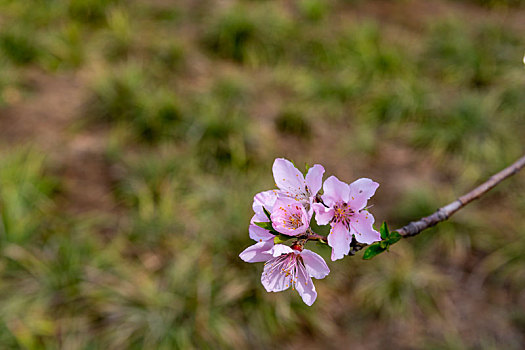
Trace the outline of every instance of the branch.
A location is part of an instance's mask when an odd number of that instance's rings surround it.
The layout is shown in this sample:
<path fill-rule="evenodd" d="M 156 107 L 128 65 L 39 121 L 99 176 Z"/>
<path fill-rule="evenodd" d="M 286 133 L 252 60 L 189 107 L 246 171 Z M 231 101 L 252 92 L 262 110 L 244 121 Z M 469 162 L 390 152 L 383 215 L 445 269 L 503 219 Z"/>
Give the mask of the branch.
<path fill-rule="evenodd" d="M 417 235 L 422 231 L 437 224 L 442 221 L 446 220 L 456 212 L 471 202 L 479 198 L 490 190 L 504 180 L 520 171 L 525 165 L 525 154 L 513 164 L 494 175 L 488 180 L 468 193 L 460 197 L 453 202 L 439 209 L 434 213 L 417 221 L 411 222 L 396 231 L 404 237 L 409 237 Z"/>
<path fill-rule="evenodd" d="M 525 165 L 525 155 L 524 155 L 511 165 L 491 177 L 485 182 L 468 193 L 460 197 L 453 202 L 439 209 L 434 213 L 417 221 L 414 221 L 396 230 L 402 237 L 411 237 L 417 235 L 424 230 L 446 220 L 456 212 L 471 202 L 479 198 L 490 190 L 504 180 L 520 171 Z M 353 255 L 360 250 L 366 247 L 368 245 L 359 243 L 353 240 L 351 246 L 350 255 Z"/>

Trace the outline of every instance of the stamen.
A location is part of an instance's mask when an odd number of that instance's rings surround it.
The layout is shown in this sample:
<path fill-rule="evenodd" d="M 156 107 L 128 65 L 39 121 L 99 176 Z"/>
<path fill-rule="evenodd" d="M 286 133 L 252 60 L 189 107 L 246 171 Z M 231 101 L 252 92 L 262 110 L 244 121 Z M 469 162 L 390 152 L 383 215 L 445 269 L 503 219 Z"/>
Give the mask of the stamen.
<path fill-rule="evenodd" d="M 350 219 L 354 214 L 355 212 L 347 205 L 349 204 L 344 202 L 342 203 L 337 203 L 334 207 L 334 218 L 333 220 L 337 223 L 343 223 L 345 226 L 349 227 L 351 219 Z"/>

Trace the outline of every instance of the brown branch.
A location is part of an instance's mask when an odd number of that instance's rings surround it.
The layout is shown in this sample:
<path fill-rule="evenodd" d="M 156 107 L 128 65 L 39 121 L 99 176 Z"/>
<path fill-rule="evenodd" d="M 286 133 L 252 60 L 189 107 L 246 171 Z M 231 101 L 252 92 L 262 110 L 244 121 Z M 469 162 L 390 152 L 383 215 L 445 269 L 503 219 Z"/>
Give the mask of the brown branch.
<path fill-rule="evenodd" d="M 525 165 L 525 155 L 524 155 L 514 163 L 491 177 L 485 182 L 468 193 L 460 197 L 453 202 L 439 209 L 434 213 L 417 221 L 411 222 L 396 231 L 404 237 L 409 237 L 417 235 L 422 231 L 439 223 L 447 219 L 469 203 L 479 198 L 491 189 L 507 178 L 519 172 Z"/>
<path fill-rule="evenodd" d="M 524 155 L 511 165 L 491 177 L 486 181 L 468 193 L 460 197 L 453 202 L 439 209 L 434 213 L 417 221 L 414 221 L 396 230 L 401 235 L 404 237 L 411 237 L 416 235 L 426 229 L 436 225 L 440 222 L 446 220 L 456 212 L 471 202 L 479 198 L 490 190 L 504 180 L 520 171 L 525 165 L 525 155 Z M 350 255 L 353 255 L 360 250 L 366 247 L 366 244 L 358 243 L 354 239 L 351 244 Z"/>
<path fill-rule="evenodd" d="M 312 231 L 311 228 L 308 228 L 305 234 L 298 237 L 297 236 L 298 240 L 303 240 L 303 243 L 305 243 L 310 240 L 315 241 L 317 240 L 318 241 L 326 243 L 327 241 L 327 237 L 322 235 L 317 234 Z"/>
<path fill-rule="evenodd" d="M 306 237 L 307 240 L 314 240 L 325 241 L 326 243 L 327 237 L 322 235 L 321 235 L 313 233 L 314 234 L 310 234 L 307 236 Z"/>

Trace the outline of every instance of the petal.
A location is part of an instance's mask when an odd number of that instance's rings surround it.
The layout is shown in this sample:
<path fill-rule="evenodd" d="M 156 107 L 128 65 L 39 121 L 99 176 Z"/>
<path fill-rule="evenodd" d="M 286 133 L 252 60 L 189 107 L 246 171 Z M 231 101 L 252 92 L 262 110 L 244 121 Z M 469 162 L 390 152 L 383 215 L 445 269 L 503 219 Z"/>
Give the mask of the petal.
<path fill-rule="evenodd" d="M 285 254 L 292 253 L 293 251 L 290 247 L 282 244 L 277 244 L 275 245 L 274 245 L 270 252 L 271 255 L 273 255 L 273 257 L 277 257 L 283 254 Z"/>
<path fill-rule="evenodd" d="M 306 305 L 311 306 L 314 302 L 316 300 L 317 294 L 315 287 L 312 280 L 310 276 L 308 276 L 307 271 L 301 266 L 299 266 L 298 269 L 297 279 L 295 285 L 295 289 L 297 290 L 303 301 Z"/>
<path fill-rule="evenodd" d="M 288 289 L 290 285 L 291 281 L 291 275 L 287 275 L 278 271 L 270 272 L 270 268 L 267 268 L 268 265 L 266 265 L 261 278 L 261 282 L 265 288 L 267 292 L 279 292 Z"/>
<path fill-rule="evenodd" d="M 346 255 L 348 255 L 350 249 L 351 235 L 347 228 L 341 223 L 338 223 L 333 226 L 331 231 L 328 237 L 328 243 L 332 248 L 332 252 L 331 257 L 332 261 L 334 261 L 342 258 Z"/>
<path fill-rule="evenodd" d="M 334 215 L 334 209 L 330 208 L 326 208 L 323 204 L 319 203 L 313 203 L 312 205 L 313 209 L 315 212 L 315 218 L 318 225 L 324 225 L 328 224 L 333 217 Z"/>
<path fill-rule="evenodd" d="M 309 197 L 306 203 L 304 202 L 300 202 L 306 207 L 304 208 L 309 208 L 307 212 L 309 218 L 311 219 L 314 211 L 312 206 L 314 203 L 314 197 Z"/>
<path fill-rule="evenodd" d="M 307 272 L 311 276 L 317 279 L 321 279 L 327 276 L 330 271 L 326 263 L 322 257 L 316 253 L 312 251 L 304 248 L 300 255 L 302 258 Z"/>
<path fill-rule="evenodd" d="M 260 227 L 256 225 L 251 224 L 249 227 L 249 234 L 250 238 L 258 242 L 270 240 L 273 240 L 275 236 L 272 234 L 267 230 Z"/>
<path fill-rule="evenodd" d="M 285 159 L 281 158 L 277 158 L 274 163 L 272 168 L 275 182 L 278 188 L 285 192 L 289 196 L 294 198 L 298 196 L 303 196 L 306 192 L 305 188 L 306 184 L 303 174 L 289 161 Z"/>
<path fill-rule="evenodd" d="M 319 191 L 321 189 L 322 183 L 322 178 L 325 171 L 324 167 L 318 164 L 316 164 L 311 168 L 309 169 L 307 174 L 305 178 L 306 185 L 307 185 L 311 196 L 315 196 Z"/>
<path fill-rule="evenodd" d="M 365 207 L 367 203 L 368 199 L 372 197 L 379 186 L 379 184 L 367 178 L 360 178 L 349 185 L 350 191 L 350 198 L 349 202 L 352 208 L 356 211 L 361 209 Z"/>
<path fill-rule="evenodd" d="M 256 222 L 268 222 L 270 221 L 266 215 L 265 214 L 261 215 L 257 214 L 254 214 L 250 221 L 250 224 L 254 224 Z"/>
<path fill-rule="evenodd" d="M 262 220 L 265 219 L 264 222 L 269 220 L 264 212 L 263 207 L 270 211 L 278 197 L 280 191 L 276 190 L 271 190 L 258 193 L 254 196 L 252 207 L 257 217 Z"/>
<path fill-rule="evenodd" d="M 311 217 L 312 213 L 312 211 L 311 209 L 308 213 L 304 207 L 305 206 L 300 206 L 300 209 L 302 213 L 301 215 L 301 219 L 303 226 L 301 227 L 301 231 L 304 227 L 304 231 L 303 234 L 307 230 L 310 224 Z"/>
<path fill-rule="evenodd" d="M 353 215 L 350 225 L 353 234 L 358 242 L 363 243 L 370 244 L 377 241 L 381 241 L 381 237 L 379 232 L 373 229 L 374 218 L 372 214 L 367 211 L 362 211 Z"/>
<path fill-rule="evenodd" d="M 250 263 L 267 261 L 272 258 L 270 251 L 274 244 L 273 241 L 264 241 L 255 244 L 247 248 L 241 253 L 240 253 L 239 257 L 246 262 Z"/>
<path fill-rule="evenodd" d="M 277 258 L 274 258 L 265 264 L 263 272 L 261 278 L 261 282 L 265 288 L 267 292 L 277 292 L 285 290 L 289 288 L 291 281 L 292 275 L 288 273 L 284 273 L 281 269 L 277 268 L 273 268 Z"/>
<path fill-rule="evenodd" d="M 324 193 L 322 196 L 323 202 L 330 207 L 334 206 L 338 202 L 348 202 L 349 196 L 349 192 L 350 192 L 348 184 L 341 181 L 334 176 L 331 176 L 324 182 L 323 187 Z"/>

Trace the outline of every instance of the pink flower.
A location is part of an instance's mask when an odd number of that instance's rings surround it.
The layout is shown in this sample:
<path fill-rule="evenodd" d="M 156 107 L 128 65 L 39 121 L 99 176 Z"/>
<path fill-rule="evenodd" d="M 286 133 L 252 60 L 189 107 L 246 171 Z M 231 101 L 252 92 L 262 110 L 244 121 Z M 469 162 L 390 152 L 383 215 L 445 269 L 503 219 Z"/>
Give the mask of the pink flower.
<path fill-rule="evenodd" d="M 275 182 L 277 187 L 281 190 L 281 194 L 292 198 L 300 202 L 310 211 L 310 206 L 315 196 L 316 196 L 322 185 L 322 178 L 325 171 L 321 165 L 317 164 L 308 170 L 306 177 L 288 160 L 281 158 L 276 158 L 272 167 Z"/>
<path fill-rule="evenodd" d="M 349 253 L 352 234 L 358 242 L 369 244 L 381 240 L 380 233 L 373 229 L 374 217 L 368 211 L 364 209 L 369 198 L 373 196 L 379 184 L 367 178 L 361 178 L 349 185 L 339 180 L 333 175 L 324 182 L 322 200 L 327 207 L 320 203 L 314 203 L 313 208 L 316 214 L 316 220 L 319 225 L 331 224 L 331 231 L 328 237 L 328 243 L 332 248 L 332 252 L 331 259 L 334 261 L 342 258 Z"/>
<path fill-rule="evenodd" d="M 311 278 L 321 279 L 328 275 L 330 271 L 323 258 L 315 253 L 298 245 L 290 247 L 281 244 L 277 244 L 270 250 L 269 254 L 265 254 L 263 258 L 267 258 L 261 280 L 262 284 L 268 292 L 277 292 L 285 290 L 292 286 L 293 289 L 297 290 L 303 300 L 307 305 L 311 306 L 317 297 L 317 293 L 314 286 Z"/>
<path fill-rule="evenodd" d="M 255 212 L 249 227 L 249 233 L 250 237 L 257 242 L 257 243 L 245 249 L 240 255 L 241 259 L 247 262 L 256 262 L 265 261 L 265 255 L 274 245 L 274 240 L 275 236 L 267 230 L 254 224 L 254 222 L 270 222 L 262 208 L 264 206 L 265 208 L 270 207 L 272 212 L 271 217 L 274 229 L 286 235 L 293 236 L 305 233 L 309 225 L 311 216 L 306 211 L 302 205 L 293 199 L 285 197 L 276 199 L 278 191 L 266 191 L 255 195 L 253 207 Z"/>
<path fill-rule="evenodd" d="M 286 198 L 280 198 L 276 200 L 272 209 L 271 218 L 273 228 L 279 232 L 287 235 L 294 236 L 305 233 L 309 226 L 311 215 L 309 215 L 302 204 L 293 199 L 285 197 Z"/>

